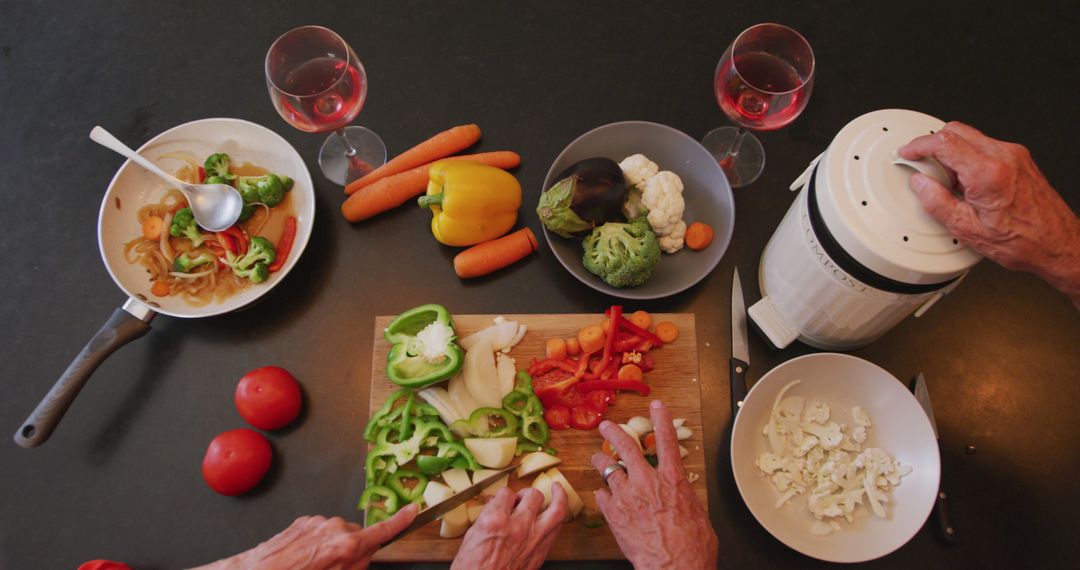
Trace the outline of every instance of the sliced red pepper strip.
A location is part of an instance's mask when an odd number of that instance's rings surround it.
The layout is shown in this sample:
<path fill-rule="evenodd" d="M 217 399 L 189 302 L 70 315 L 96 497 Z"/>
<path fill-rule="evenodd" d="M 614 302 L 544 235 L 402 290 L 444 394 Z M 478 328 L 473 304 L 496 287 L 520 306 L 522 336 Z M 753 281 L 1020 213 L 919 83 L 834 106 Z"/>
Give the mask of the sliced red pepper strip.
<path fill-rule="evenodd" d="M 558 368 L 558 360 L 554 359 L 534 360 L 528 370 L 528 371 L 531 376 L 536 377 Z"/>
<path fill-rule="evenodd" d="M 198 169 L 198 181 L 196 181 L 200 184 L 204 183 L 204 182 L 206 178 L 205 174 L 205 170 L 203 166 L 199 166 Z"/>
<path fill-rule="evenodd" d="M 618 327 L 619 319 L 622 318 L 622 307 L 618 305 L 613 305 L 609 310 L 610 326 L 605 343 L 604 349 L 600 364 L 598 368 L 593 370 L 594 373 L 600 375 L 607 369 L 610 363 L 612 351 L 618 331 Z"/>
<path fill-rule="evenodd" d="M 230 236 L 235 240 L 237 252 L 241 255 L 246 254 L 250 245 L 250 241 L 244 231 L 235 225 L 223 230 L 223 232 Z"/>
<path fill-rule="evenodd" d="M 276 272 L 282 268 L 292 248 L 297 229 L 297 222 L 295 217 L 291 216 L 285 220 L 283 234 L 276 248 L 276 256 L 275 260 L 268 268 L 270 272 Z"/>
<path fill-rule="evenodd" d="M 647 341 L 652 343 L 655 346 L 659 346 L 664 344 L 662 340 L 653 333 L 634 324 L 624 317 L 620 316 L 619 321 L 619 326 L 627 330 L 632 333 L 642 337 Z"/>
<path fill-rule="evenodd" d="M 217 241 L 218 241 L 226 251 L 236 254 L 237 252 L 236 244 L 232 236 L 225 232 L 216 232 Z"/>
<path fill-rule="evenodd" d="M 598 380 L 594 381 L 578 383 L 576 387 L 577 390 L 585 393 L 595 390 L 624 390 L 637 392 L 643 396 L 648 396 L 651 390 L 649 386 L 643 382 L 627 380 Z"/>
<path fill-rule="evenodd" d="M 578 367 L 576 371 L 574 372 L 574 376 L 579 379 L 583 377 L 587 370 L 590 358 L 590 355 L 587 353 L 583 353 L 579 358 Z"/>

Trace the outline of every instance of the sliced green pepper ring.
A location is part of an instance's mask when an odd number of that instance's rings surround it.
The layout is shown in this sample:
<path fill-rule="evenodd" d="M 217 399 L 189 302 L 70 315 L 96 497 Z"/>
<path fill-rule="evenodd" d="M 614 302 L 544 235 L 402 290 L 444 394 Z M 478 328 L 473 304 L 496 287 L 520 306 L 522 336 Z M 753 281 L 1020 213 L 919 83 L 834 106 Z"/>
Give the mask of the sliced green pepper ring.
<path fill-rule="evenodd" d="M 387 481 L 387 485 L 402 499 L 409 502 L 418 502 L 422 500 L 424 491 L 429 481 L 428 477 L 416 471 L 405 469 L 399 469 L 390 475 Z M 406 485 L 409 480 L 415 480 L 416 484 L 410 487 Z"/>
<path fill-rule="evenodd" d="M 530 394 L 520 390 L 515 389 L 506 395 L 502 401 L 503 408 L 504 408 L 518 415 L 522 414 L 528 405 Z"/>
<path fill-rule="evenodd" d="M 461 464 L 456 460 L 464 458 L 465 462 L 465 468 L 471 471 L 480 470 L 480 466 L 471 453 L 462 442 L 454 441 L 449 442 L 442 442 L 437 445 L 437 457 L 449 457 L 455 459 L 453 466 L 457 467 Z"/>
<path fill-rule="evenodd" d="M 451 377 L 459 371 L 463 363 L 464 351 L 454 342 L 455 332 L 452 319 L 446 308 L 437 304 L 428 304 L 416 307 L 402 313 L 391 322 L 384 332 L 384 337 L 392 346 L 387 358 L 387 374 L 389 379 L 396 384 L 408 387 L 422 387 Z M 417 336 L 435 322 L 449 329 L 445 346 L 435 347 L 435 351 L 424 349 L 423 343 Z M 429 355 L 438 350 L 436 359 Z"/>
<path fill-rule="evenodd" d="M 438 419 L 432 419 L 428 420 L 420 418 L 414 420 L 414 426 L 415 433 L 420 434 L 421 445 L 433 435 L 440 441 L 454 441 L 454 435 L 449 428 Z"/>
<path fill-rule="evenodd" d="M 419 455 L 416 461 L 417 465 L 421 472 L 427 475 L 437 475 L 448 469 L 455 460 L 450 457 L 440 457 L 432 455 Z"/>
<path fill-rule="evenodd" d="M 418 417 L 424 418 L 425 417 L 432 417 L 436 418 L 440 417 L 437 409 L 433 406 L 425 402 L 415 402 L 413 410 L 413 414 Z"/>
<path fill-rule="evenodd" d="M 384 427 L 387 425 L 386 420 L 394 411 L 394 404 L 402 397 L 413 392 L 409 389 L 405 388 L 392 393 L 377 412 L 373 414 L 364 430 L 364 438 L 368 441 L 374 441 L 377 435 L 377 431 L 379 427 Z"/>
<path fill-rule="evenodd" d="M 537 416 L 529 415 L 522 418 L 522 436 L 526 439 L 535 443 L 542 445 L 547 443 L 550 434 L 548 426 L 541 416 Z"/>
<path fill-rule="evenodd" d="M 367 486 L 361 496 L 358 508 L 365 511 L 371 508 L 378 508 L 388 514 L 395 514 L 399 508 L 399 502 L 398 497 L 394 491 L 386 486 L 379 485 Z"/>
<path fill-rule="evenodd" d="M 533 394 L 532 383 L 532 376 L 525 370 L 521 370 L 517 372 L 515 383 L 515 390 L 524 392 L 529 394 Z"/>
<path fill-rule="evenodd" d="M 515 456 L 519 456 L 525 453 L 537 452 L 542 450 L 544 448 L 540 445 L 529 441 L 518 441 L 515 451 Z"/>
<path fill-rule="evenodd" d="M 390 514 L 385 511 L 385 510 L 377 508 L 372 508 L 365 511 L 365 528 L 386 520 L 390 518 Z"/>
<path fill-rule="evenodd" d="M 507 437 L 515 435 L 520 424 L 516 416 L 511 412 L 502 408 L 482 407 L 471 412 L 468 422 L 473 434 L 479 437 Z"/>
<path fill-rule="evenodd" d="M 410 390 L 404 406 L 403 407 L 399 430 L 400 434 L 399 439 L 401 442 L 410 437 L 412 417 L 412 412 L 415 396 L 411 390 Z"/>

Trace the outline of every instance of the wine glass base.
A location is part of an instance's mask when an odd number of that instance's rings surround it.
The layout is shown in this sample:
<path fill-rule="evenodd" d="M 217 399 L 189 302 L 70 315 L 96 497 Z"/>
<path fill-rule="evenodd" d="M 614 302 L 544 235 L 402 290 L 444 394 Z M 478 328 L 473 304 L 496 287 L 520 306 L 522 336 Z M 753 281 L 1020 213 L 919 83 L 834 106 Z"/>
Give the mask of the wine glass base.
<path fill-rule="evenodd" d="M 386 147 L 381 138 L 371 130 L 357 126 L 350 126 L 330 134 L 321 147 L 318 160 L 322 172 L 330 181 L 343 186 L 363 176 L 386 162 Z M 343 132 L 350 144 L 358 152 L 350 158 L 346 153 L 348 149 L 338 132 Z"/>
<path fill-rule="evenodd" d="M 713 130 L 706 134 L 700 143 L 713 155 L 724 171 L 732 188 L 737 188 L 749 185 L 755 181 L 763 171 L 765 160 L 764 150 L 759 140 L 750 132 L 745 133 L 739 147 L 737 154 L 733 156 L 728 153 L 738 133 L 737 127 L 722 127 Z"/>

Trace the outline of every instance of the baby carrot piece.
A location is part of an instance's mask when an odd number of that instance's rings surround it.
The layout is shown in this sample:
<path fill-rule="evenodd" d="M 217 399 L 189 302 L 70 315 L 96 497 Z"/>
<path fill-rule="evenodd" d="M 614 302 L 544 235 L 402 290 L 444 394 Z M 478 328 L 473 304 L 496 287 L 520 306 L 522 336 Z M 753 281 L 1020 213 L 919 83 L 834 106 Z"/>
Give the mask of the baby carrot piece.
<path fill-rule="evenodd" d="M 454 263 L 455 271 L 460 278 L 468 278 L 482 276 L 512 264 L 524 258 L 537 249 L 539 243 L 530 228 L 524 228 L 518 231 L 494 240 L 488 241 L 469 248 L 455 256 Z"/>
<path fill-rule="evenodd" d="M 619 370 L 617 376 L 619 380 L 624 380 L 643 381 L 643 372 L 641 368 L 634 364 L 625 364 Z"/>
<path fill-rule="evenodd" d="M 707 247 L 713 239 L 714 235 L 714 231 L 712 227 L 702 222 L 694 222 L 688 227 L 684 238 L 686 246 L 694 250 L 701 250 Z"/>
<path fill-rule="evenodd" d="M 433 163 L 429 163 L 395 175 L 387 177 L 362 188 L 347 187 L 346 192 L 352 193 L 342 206 L 342 212 L 346 219 L 353 222 L 364 220 L 399 206 L 424 193 L 429 181 L 429 168 Z M 504 169 L 514 168 L 520 165 L 520 155 L 511 151 L 495 151 L 484 153 L 449 157 L 441 160 L 474 162 Z"/>
<path fill-rule="evenodd" d="M 604 348 L 605 338 L 601 325 L 590 325 L 581 329 L 578 334 L 578 340 L 582 351 L 589 354 L 595 353 L 600 351 Z"/>
<path fill-rule="evenodd" d="M 567 354 L 567 346 L 565 341 L 560 338 L 552 338 L 547 341 L 545 353 L 547 358 L 550 359 L 562 360 L 566 358 Z"/>
<path fill-rule="evenodd" d="M 665 321 L 656 325 L 656 335 L 665 343 L 669 343 L 675 341 L 679 334 L 678 328 L 673 323 Z"/>
<path fill-rule="evenodd" d="M 651 326 L 652 318 L 648 312 L 642 310 L 638 310 L 629 315 L 628 319 L 635 325 L 643 329 L 647 329 Z"/>
<path fill-rule="evenodd" d="M 163 225 L 163 218 L 156 216 L 150 216 L 142 223 L 142 230 L 144 238 L 151 240 L 159 241 Z"/>
<path fill-rule="evenodd" d="M 156 296 L 161 297 L 168 296 L 170 292 L 169 284 L 165 281 L 155 281 L 151 288 L 151 293 Z"/>
<path fill-rule="evenodd" d="M 481 138 L 481 130 L 476 124 L 468 124 L 449 129 L 440 133 L 402 153 L 378 168 L 350 184 L 353 192 L 387 177 L 449 156 L 475 144 Z"/>

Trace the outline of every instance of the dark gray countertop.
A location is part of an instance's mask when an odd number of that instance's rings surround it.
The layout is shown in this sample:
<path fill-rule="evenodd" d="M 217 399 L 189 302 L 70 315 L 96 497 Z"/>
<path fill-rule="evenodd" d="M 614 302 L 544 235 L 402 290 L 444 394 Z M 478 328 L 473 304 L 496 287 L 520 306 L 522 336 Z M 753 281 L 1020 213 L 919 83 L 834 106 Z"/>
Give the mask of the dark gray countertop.
<path fill-rule="evenodd" d="M 639 308 L 697 313 L 700 355 L 720 371 L 728 355 L 730 275 L 734 266 L 753 276 L 761 250 L 793 197 L 785 188 L 848 120 L 870 110 L 900 106 L 971 123 L 996 137 L 1025 143 L 1074 209 L 1080 209 L 1080 194 L 1067 184 L 1076 165 L 1078 14 L 1073 4 L 1000 8 L 996 3 L 826 2 L 565 3 L 445 5 L 414 2 L 260 2 L 245 8 L 217 2 L 59 3 L 0 0 L 0 177 L 5 204 L 0 210 L 0 322 L 4 328 L 0 351 L 0 569 L 69 568 L 92 557 L 125 560 L 141 568 L 173 568 L 205 562 L 251 547 L 305 513 L 351 516 L 362 486 L 361 433 L 367 407 L 372 319 L 424 302 L 441 302 L 457 313 L 537 313 L 599 311 L 612 301 L 573 280 L 547 251 L 497 276 L 463 283 L 452 274 L 451 252 L 430 238 L 427 213 L 411 207 L 353 226 L 340 217 L 341 190 L 322 179 L 314 159 L 323 137 L 294 131 L 276 115 L 266 94 L 262 71 L 264 52 L 277 35 L 298 24 L 321 23 L 340 31 L 358 52 L 371 77 L 369 100 L 358 122 L 382 134 L 392 155 L 448 126 L 475 121 L 485 130 L 481 150 L 512 149 L 521 153 L 526 205 L 534 203 L 547 168 L 566 143 L 592 127 L 626 118 L 658 121 L 697 137 L 726 122 L 713 97 L 710 79 L 720 54 L 742 28 L 760 21 L 782 21 L 805 33 L 817 52 L 818 76 L 809 107 L 789 128 L 761 135 L 769 164 L 756 184 L 736 191 L 737 223 L 731 248 L 714 274 L 686 293 Z M 960 547 L 946 548 L 925 528 L 901 550 L 868 566 L 877 568 L 1060 567 L 1076 553 L 1080 460 L 1080 311 L 1040 281 L 985 262 L 957 290 L 922 318 L 907 320 L 866 349 L 854 352 L 903 378 L 925 371 L 936 406 Z M 252 310 L 193 322 L 159 317 L 148 336 L 120 350 L 99 369 L 49 442 L 34 451 L 17 448 L 9 438 L 92 333 L 124 299 L 102 266 L 94 236 L 99 200 L 121 159 L 86 138 L 91 126 L 99 123 L 133 146 L 177 123 L 213 116 L 239 117 L 266 125 L 297 146 L 317 180 L 318 222 L 306 254 L 288 280 Z M 201 457 L 214 434 L 244 425 L 231 404 L 236 381 L 248 369 L 267 364 L 283 365 L 300 377 L 306 396 L 306 413 L 297 427 L 272 436 L 276 462 L 270 479 L 249 496 L 230 500 L 210 492 L 198 474 Z M 729 416 L 727 377 L 704 378 L 707 451 L 711 512 L 727 568 L 823 566 L 782 546 L 754 521 L 734 490 L 723 440 Z M 751 333 L 752 378 L 809 348 L 773 351 Z M 756 282 L 744 277 L 749 303 L 757 299 Z M 524 222 L 538 232 L 536 217 L 524 209 Z"/>

